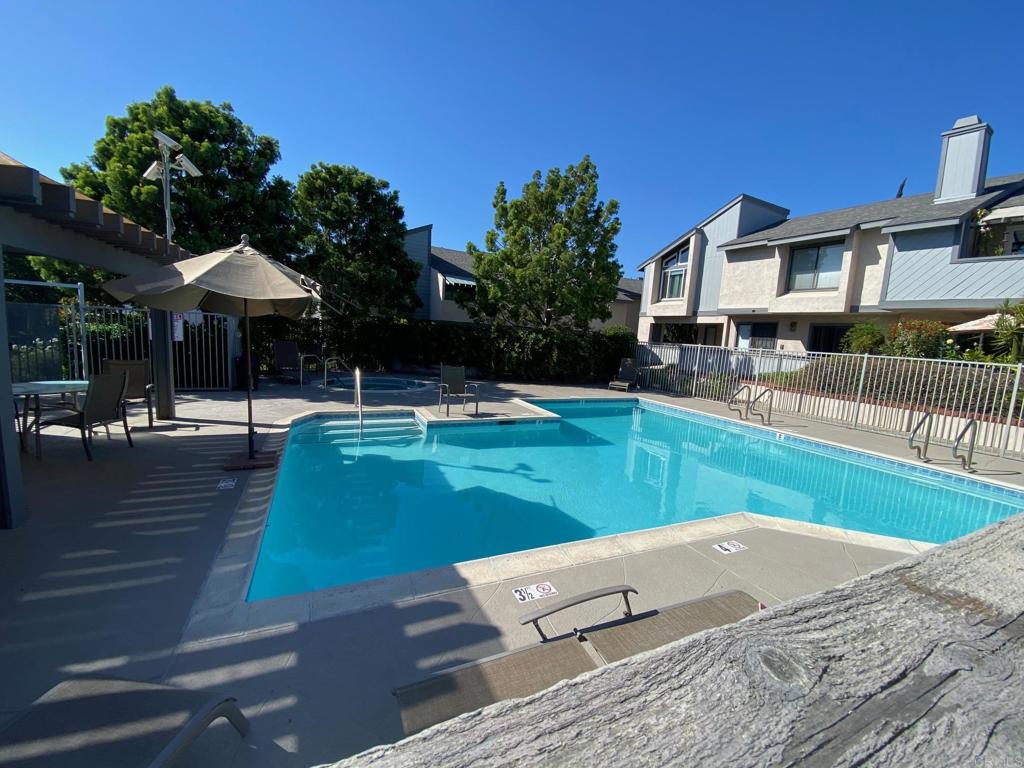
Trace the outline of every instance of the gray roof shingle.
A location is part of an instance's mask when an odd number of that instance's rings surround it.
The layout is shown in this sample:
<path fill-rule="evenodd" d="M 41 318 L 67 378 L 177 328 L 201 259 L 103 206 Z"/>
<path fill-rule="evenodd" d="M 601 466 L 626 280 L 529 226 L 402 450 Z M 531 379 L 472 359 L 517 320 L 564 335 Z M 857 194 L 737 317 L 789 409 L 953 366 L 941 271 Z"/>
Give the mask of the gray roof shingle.
<path fill-rule="evenodd" d="M 474 279 L 475 275 L 473 271 L 473 259 L 471 255 L 463 251 L 435 246 L 431 246 L 430 266 L 438 271 L 441 275 L 466 279 Z M 623 277 L 618 283 L 616 301 L 639 301 L 641 295 L 643 283 L 642 279 L 628 278 Z"/>
<path fill-rule="evenodd" d="M 977 197 L 966 200 L 933 204 L 934 193 L 928 193 L 876 202 L 792 218 L 774 226 L 734 239 L 722 245 L 726 248 L 746 244 L 804 236 L 851 228 L 866 222 L 886 221 L 887 226 L 922 223 L 960 217 L 1018 190 L 1024 182 L 1024 174 L 987 179 L 985 192 Z"/>

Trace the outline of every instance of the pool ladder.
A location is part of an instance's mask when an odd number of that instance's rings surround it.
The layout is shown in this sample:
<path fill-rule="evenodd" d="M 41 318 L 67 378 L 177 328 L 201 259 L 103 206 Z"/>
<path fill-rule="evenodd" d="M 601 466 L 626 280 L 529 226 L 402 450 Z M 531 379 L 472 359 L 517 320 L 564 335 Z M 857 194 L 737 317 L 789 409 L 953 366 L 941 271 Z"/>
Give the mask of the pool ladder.
<path fill-rule="evenodd" d="M 760 418 L 763 425 L 770 425 L 774 390 L 767 387 L 751 400 L 752 390 L 749 384 L 744 384 L 737 388 L 727 402 L 727 408 L 738 413 L 742 419 L 749 420 L 752 413 Z M 738 396 L 745 390 L 748 396 L 742 409 L 738 401 Z M 763 400 L 767 406 L 767 413 L 755 409 L 756 405 Z"/>
<path fill-rule="evenodd" d="M 973 474 L 976 470 L 972 468 L 974 463 L 973 458 L 976 443 L 978 423 L 976 419 L 971 418 L 955 438 L 951 448 L 952 457 L 960 463 L 962 469 Z M 926 463 L 930 461 L 927 455 L 931 438 L 934 413 L 928 412 L 920 418 L 911 432 L 908 441 L 908 446 L 916 451 L 918 460 Z M 969 431 L 970 438 L 966 455 L 960 455 L 959 449 Z M 922 445 L 915 444 L 915 439 L 923 427 L 925 429 L 923 443 Z"/>

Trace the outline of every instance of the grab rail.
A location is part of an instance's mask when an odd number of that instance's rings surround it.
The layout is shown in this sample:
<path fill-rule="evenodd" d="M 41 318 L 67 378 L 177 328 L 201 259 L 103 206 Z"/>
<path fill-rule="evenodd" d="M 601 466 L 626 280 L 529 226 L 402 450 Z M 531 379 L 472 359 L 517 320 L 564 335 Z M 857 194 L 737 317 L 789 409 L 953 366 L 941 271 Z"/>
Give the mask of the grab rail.
<path fill-rule="evenodd" d="M 978 423 L 976 419 L 971 418 L 955 439 L 951 450 L 953 458 L 960 461 L 961 468 L 971 473 L 977 471 L 972 468 L 977 432 Z M 969 429 L 971 432 L 971 436 L 966 457 L 959 454 L 958 448 Z"/>
<path fill-rule="evenodd" d="M 358 424 L 359 436 L 361 437 L 363 430 L 363 409 L 361 393 L 361 374 L 360 370 L 357 366 L 354 371 L 355 391 L 355 403 L 357 407 L 358 415 Z"/>
<path fill-rule="evenodd" d="M 927 454 L 930 442 L 932 427 L 933 412 L 928 412 L 919 420 L 911 432 L 908 439 L 908 447 L 914 449 L 917 453 L 918 459 L 924 462 L 928 462 Z M 923 446 L 923 450 L 920 446 L 914 444 L 914 440 L 920 429 L 927 424 Z"/>
<path fill-rule="evenodd" d="M 747 410 L 747 415 L 749 419 L 751 413 L 758 415 L 761 420 L 763 425 L 770 425 L 774 390 L 768 387 L 760 393 L 752 400 L 748 401 Z M 767 400 L 768 407 L 766 420 L 765 414 L 755 410 L 755 405 L 765 397 Z"/>
<path fill-rule="evenodd" d="M 738 407 L 733 407 L 736 405 L 739 394 L 745 390 L 748 392 L 748 398 L 747 407 L 749 410 L 749 398 L 752 393 L 749 385 L 745 384 L 738 387 L 732 394 L 727 402 L 727 409 L 735 411 L 739 414 L 741 418 L 745 419 L 749 417 L 749 412 L 746 413 Z"/>
<path fill-rule="evenodd" d="M 639 594 L 634 587 L 627 585 L 617 585 L 594 590 L 549 604 L 545 607 L 522 616 L 519 621 L 522 626 L 532 623 L 539 634 L 542 643 L 549 639 L 544 633 L 539 623 L 541 619 L 571 607 L 597 599 L 617 594 L 621 594 L 625 604 L 625 609 L 623 616 L 627 618 L 633 616 L 628 594 Z M 582 633 L 574 629 L 577 638 L 582 639 Z"/>
<path fill-rule="evenodd" d="M 345 364 L 342 358 L 335 356 L 324 358 L 323 364 L 324 368 L 324 389 L 326 393 L 328 383 L 327 385 L 328 377 L 328 371 L 331 362 L 335 362 Z"/>

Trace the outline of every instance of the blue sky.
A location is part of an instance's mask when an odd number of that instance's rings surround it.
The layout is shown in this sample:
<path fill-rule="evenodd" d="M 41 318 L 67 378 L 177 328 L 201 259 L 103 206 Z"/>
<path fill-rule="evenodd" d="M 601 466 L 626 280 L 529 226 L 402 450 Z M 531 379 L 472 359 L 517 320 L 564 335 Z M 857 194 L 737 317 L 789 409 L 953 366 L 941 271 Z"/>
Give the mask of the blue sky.
<path fill-rule="evenodd" d="M 909 2 L 803 3 L 399 2 L 78 2 L 0 2 L 0 18 L 5 28 L 0 150 L 55 177 L 60 166 L 88 156 L 107 116 L 171 83 L 181 97 L 231 102 L 243 121 L 281 141 L 280 173 L 293 180 L 316 160 L 353 164 L 390 181 L 400 192 L 410 226 L 434 223 L 434 244 L 462 248 L 470 238 L 479 244 L 492 219 L 490 200 L 499 179 L 516 191 L 535 169 L 567 165 L 589 152 L 599 166 L 602 197 L 621 201 L 620 261 L 630 269 L 739 191 L 789 207 L 794 215 L 890 197 L 906 175 L 908 193 L 929 191 L 935 183 L 940 133 L 962 115 L 978 113 L 995 128 L 989 175 L 1024 171 L 1024 100 L 1007 75 L 1019 71 L 1011 31 L 1024 27 L 1024 3 Z"/>

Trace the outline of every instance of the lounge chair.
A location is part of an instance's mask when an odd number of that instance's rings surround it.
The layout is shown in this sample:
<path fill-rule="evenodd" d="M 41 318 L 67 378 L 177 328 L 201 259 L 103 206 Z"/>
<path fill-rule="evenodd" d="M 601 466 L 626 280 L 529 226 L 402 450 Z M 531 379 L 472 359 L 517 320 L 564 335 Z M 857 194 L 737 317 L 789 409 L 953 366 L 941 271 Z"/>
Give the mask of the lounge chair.
<path fill-rule="evenodd" d="M 462 398 L 464 413 L 468 399 L 475 398 L 475 415 L 479 415 L 479 385 L 474 383 L 467 383 L 465 379 L 465 366 L 449 366 L 441 365 L 441 379 L 439 387 L 439 399 L 438 410 L 440 411 L 443 400 L 447 402 L 446 416 L 450 415 L 450 405 L 452 397 Z"/>
<path fill-rule="evenodd" d="M 154 385 L 152 381 L 150 360 L 131 360 L 103 359 L 102 364 L 102 372 L 106 374 L 119 374 L 123 372 L 128 372 L 128 386 L 125 395 L 125 404 L 145 402 L 147 410 L 149 429 L 154 427 L 153 405 Z"/>
<path fill-rule="evenodd" d="M 93 768 L 99 766 L 134 766 L 154 768 L 171 765 L 203 732 L 213 720 L 224 716 L 244 737 L 250 726 L 233 698 L 209 692 L 187 690 L 171 686 L 106 678 L 78 678 L 62 682 L 41 696 L 24 715 L 8 724 L 0 734 L 0 766 L 23 768 Z"/>
<path fill-rule="evenodd" d="M 120 374 L 102 374 L 90 377 L 88 390 L 81 410 L 73 409 L 53 412 L 47 416 L 45 410 L 38 420 L 39 429 L 48 426 L 60 426 L 80 429 L 83 446 L 88 460 L 93 461 L 90 446 L 93 429 L 98 426 L 106 426 L 109 435 L 109 424 L 118 421 L 122 422 L 129 446 L 134 447 L 128 425 L 124 399 L 128 384 L 128 372 L 124 371 Z M 36 435 L 37 440 L 36 449 L 37 457 L 41 455 L 41 447 L 39 441 L 39 430 Z"/>
<path fill-rule="evenodd" d="M 609 383 L 608 388 L 615 390 L 628 391 L 637 386 L 638 372 L 636 368 L 634 359 L 630 358 L 622 358 L 619 370 L 614 380 Z"/>
<path fill-rule="evenodd" d="M 543 690 L 558 682 L 701 631 L 735 622 L 757 611 L 759 602 L 745 592 L 729 591 L 634 615 L 627 596 L 638 592 L 627 584 L 596 590 L 547 605 L 521 618 L 520 624 L 534 624 L 542 640 L 537 645 L 504 653 L 439 672 L 421 681 L 395 690 L 404 731 L 407 736 L 454 717 L 503 700 L 528 696 Z M 540 624 L 542 619 L 571 607 L 614 595 L 621 595 L 626 604 L 623 618 L 553 638 L 545 636 Z"/>

